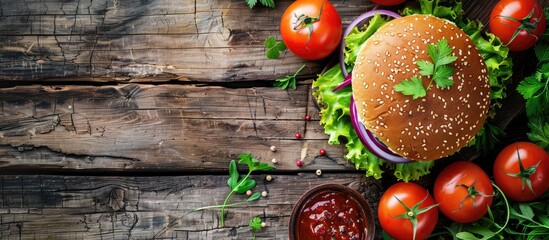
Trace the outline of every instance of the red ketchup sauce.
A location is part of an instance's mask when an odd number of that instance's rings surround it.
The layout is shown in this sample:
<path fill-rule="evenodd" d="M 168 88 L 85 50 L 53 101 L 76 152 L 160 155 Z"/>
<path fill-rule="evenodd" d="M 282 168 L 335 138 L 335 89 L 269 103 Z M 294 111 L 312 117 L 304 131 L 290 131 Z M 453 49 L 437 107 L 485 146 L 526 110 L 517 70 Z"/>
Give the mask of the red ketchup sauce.
<path fill-rule="evenodd" d="M 330 240 L 334 239 L 349 240 L 363 240 L 367 235 L 368 231 L 365 215 L 358 203 L 352 198 L 340 192 L 333 192 L 320 192 L 307 201 L 299 214 L 297 225 L 297 239 L 303 240 L 310 239 L 325 239 Z"/>

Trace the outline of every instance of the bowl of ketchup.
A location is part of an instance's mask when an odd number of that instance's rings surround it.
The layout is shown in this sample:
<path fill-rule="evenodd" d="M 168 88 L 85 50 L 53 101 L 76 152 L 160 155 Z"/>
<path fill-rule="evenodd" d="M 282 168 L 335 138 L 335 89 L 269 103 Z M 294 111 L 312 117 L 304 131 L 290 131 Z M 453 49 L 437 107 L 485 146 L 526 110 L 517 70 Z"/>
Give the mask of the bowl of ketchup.
<path fill-rule="evenodd" d="M 289 239 L 294 240 L 317 239 L 338 240 L 365 240 L 374 239 L 375 231 L 375 225 L 372 210 L 363 196 L 358 192 L 348 187 L 338 184 L 324 184 L 312 188 L 302 195 L 294 207 L 290 218 L 289 231 Z"/>

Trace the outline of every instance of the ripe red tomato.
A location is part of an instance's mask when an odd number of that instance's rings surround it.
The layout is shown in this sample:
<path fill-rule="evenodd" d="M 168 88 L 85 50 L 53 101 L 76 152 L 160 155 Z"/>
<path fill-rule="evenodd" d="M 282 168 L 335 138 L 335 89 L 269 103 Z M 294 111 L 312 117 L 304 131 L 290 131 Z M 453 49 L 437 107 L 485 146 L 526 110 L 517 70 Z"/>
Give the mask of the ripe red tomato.
<path fill-rule="evenodd" d="M 342 24 L 341 19 L 337 11 L 331 3 L 326 0 L 297 0 L 290 5 L 285 11 L 281 19 L 280 26 L 280 30 L 282 38 L 288 49 L 301 58 L 309 60 L 316 60 L 324 58 L 331 54 L 339 45 L 342 35 Z"/>
<path fill-rule="evenodd" d="M 493 173 L 496 184 L 500 187 L 507 197 L 513 200 L 521 202 L 528 202 L 536 199 L 545 193 L 549 187 L 549 156 L 541 147 L 529 142 L 517 142 L 505 147 L 498 155 L 494 163 L 494 168 Z"/>
<path fill-rule="evenodd" d="M 372 2 L 378 5 L 387 6 L 395 6 L 403 3 L 407 0 L 369 0 Z"/>
<path fill-rule="evenodd" d="M 546 28 L 546 20 L 542 9 L 536 0 L 500 0 L 492 10 L 489 21 L 489 27 L 491 32 L 500 38 L 502 42 L 508 46 L 511 51 L 520 51 L 525 50 L 533 46 L 537 41 Z"/>
<path fill-rule="evenodd" d="M 464 161 L 460 161 L 451 164 L 442 170 L 437 177 L 434 185 L 433 194 L 436 202 L 439 203 L 439 210 L 450 219 L 456 222 L 463 223 L 473 222 L 483 217 L 486 213 L 493 200 L 493 188 L 489 176 L 484 172 L 482 168 L 471 162 Z"/>
<path fill-rule="evenodd" d="M 385 191 L 380 200 L 378 206 L 378 218 L 382 227 L 386 233 L 396 240 L 405 239 L 414 239 L 414 227 L 410 218 L 416 218 L 417 222 L 415 234 L 415 239 L 426 239 L 434 229 L 437 223 L 438 217 L 438 211 L 434 200 L 427 190 L 419 185 L 414 183 L 399 182 L 391 186 Z"/>

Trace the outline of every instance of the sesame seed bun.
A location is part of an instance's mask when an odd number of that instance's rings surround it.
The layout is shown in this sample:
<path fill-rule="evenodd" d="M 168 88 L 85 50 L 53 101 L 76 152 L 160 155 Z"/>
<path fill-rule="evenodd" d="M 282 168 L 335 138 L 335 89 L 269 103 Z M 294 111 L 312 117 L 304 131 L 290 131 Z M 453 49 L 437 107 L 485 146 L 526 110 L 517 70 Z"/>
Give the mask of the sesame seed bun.
<path fill-rule="evenodd" d="M 481 128 L 488 112 L 490 101 L 490 91 L 489 78 L 484 60 L 467 34 L 451 22 L 427 15 L 414 15 L 395 19 L 379 28 L 377 32 L 367 40 L 357 57 L 352 74 L 352 88 L 359 119 L 381 142 L 398 155 L 415 160 L 422 161 L 435 160 L 453 154 L 467 144 Z M 394 90 L 393 86 L 413 77 L 420 77 L 426 88 L 431 81 L 431 77 L 421 75 L 416 62 L 422 60 L 433 61 L 427 52 L 427 45 L 436 43 L 445 38 L 453 49 L 452 53 L 458 59 L 448 65 L 454 68 L 452 78 L 455 84 L 448 88 L 441 89 L 433 82 L 425 97 L 415 99 Z"/>

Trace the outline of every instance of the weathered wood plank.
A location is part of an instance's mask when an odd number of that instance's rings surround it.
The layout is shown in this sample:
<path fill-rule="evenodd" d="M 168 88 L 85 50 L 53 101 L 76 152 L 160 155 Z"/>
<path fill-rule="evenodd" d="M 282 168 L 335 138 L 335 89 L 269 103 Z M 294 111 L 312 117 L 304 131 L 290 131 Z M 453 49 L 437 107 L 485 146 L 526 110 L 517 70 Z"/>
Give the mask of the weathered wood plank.
<path fill-rule="evenodd" d="M 306 169 L 344 169 L 349 166 L 343 158 L 343 146 L 329 146 L 323 129 L 318 122 L 318 113 L 310 100 L 309 85 L 300 85 L 297 90 L 285 91 L 269 87 L 261 88 L 241 88 L 205 87 L 173 85 L 131 85 L 97 87 L 89 86 L 29 86 L 0 89 L 0 166 L 6 168 L 22 168 L 31 166 L 45 168 L 86 169 L 189 171 L 198 169 L 214 171 L 226 169 L 229 160 L 244 152 L 252 152 L 265 161 L 278 158 L 280 170 L 296 170 L 295 159 L 304 159 Z M 328 157 L 318 156 L 321 148 L 327 149 Z M 302 140 L 294 139 L 296 131 L 303 135 Z M 276 146 L 279 151 L 271 152 L 269 146 Z M 307 114 L 314 118 L 310 121 L 303 120 Z"/>
<path fill-rule="evenodd" d="M 336 183 L 346 185 L 361 192 L 369 201 L 375 210 L 382 186 L 379 181 L 363 178 L 362 174 L 325 174 L 320 177 L 310 174 L 298 175 L 273 175 L 274 179 L 271 183 L 263 180 L 266 175 L 256 175 L 252 176 L 258 183 L 255 190 L 270 192 L 267 197 L 240 207 L 228 209 L 224 228 L 220 227 L 219 210 L 208 210 L 193 212 L 192 209 L 203 206 L 221 204 L 228 193 L 228 188 L 225 184 L 227 176 L 210 176 L 132 177 L 56 176 L 23 176 L 9 175 L 0 177 L 0 239 L 175 239 L 251 239 L 251 234 L 248 224 L 253 217 L 259 216 L 267 223 L 267 227 L 258 232 L 258 239 L 287 239 L 289 216 L 294 204 L 307 189 L 323 183 Z M 243 196 L 233 196 L 232 201 L 242 200 Z"/>
<path fill-rule="evenodd" d="M 243 1 L 207 0 L 194 0 L 177 1 L 169 0 L 139 1 L 135 0 L 115 1 L 108 0 L 59 2 L 55 0 L 38 1 L 0 1 L 0 80 L 46 80 L 53 81 L 60 78 L 70 81 L 165 81 L 170 80 L 217 81 L 270 80 L 294 73 L 301 64 L 307 63 L 311 69 L 302 73 L 306 77 L 314 77 L 322 67 L 323 62 L 305 62 L 288 52 L 277 60 L 268 60 L 264 55 L 263 41 L 269 36 L 279 36 L 279 20 L 284 10 L 292 1 L 277 1 L 275 9 L 260 7 L 250 10 Z M 364 11 L 374 7 L 369 1 L 352 0 L 334 3 L 346 24 Z"/>
<path fill-rule="evenodd" d="M 64 2 L 54 0 L 34 1 L 0 1 L 0 71 L 0 80 L 9 81 L 102 81 L 135 82 L 191 81 L 220 82 L 259 80 L 271 80 L 294 73 L 300 64 L 308 64 L 309 70 L 302 73 L 305 78 L 315 77 L 326 61 L 306 62 L 287 52 L 279 60 L 267 60 L 264 55 L 263 41 L 269 36 L 278 36 L 279 18 L 292 0 L 277 1 L 275 9 L 260 7 L 249 10 L 243 1 L 207 0 L 187 0 L 183 1 L 163 0 L 146 1 L 128 0 L 119 1 L 107 0 L 88 0 Z M 333 2 L 340 14 L 345 25 L 358 15 L 374 7 L 369 1 L 351 0 L 342 2 Z M 480 9 L 476 1 L 464 1 L 464 10 L 471 19 L 479 19 L 486 23 L 490 8 L 497 1 L 488 1 Z M 549 0 L 542 0 L 543 6 L 549 4 Z"/>

